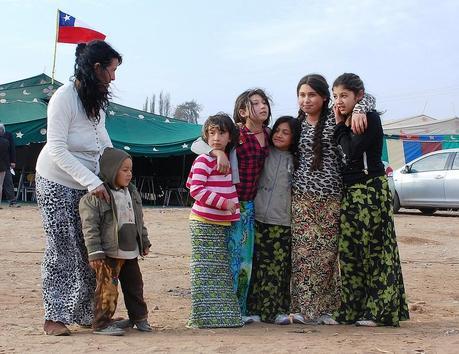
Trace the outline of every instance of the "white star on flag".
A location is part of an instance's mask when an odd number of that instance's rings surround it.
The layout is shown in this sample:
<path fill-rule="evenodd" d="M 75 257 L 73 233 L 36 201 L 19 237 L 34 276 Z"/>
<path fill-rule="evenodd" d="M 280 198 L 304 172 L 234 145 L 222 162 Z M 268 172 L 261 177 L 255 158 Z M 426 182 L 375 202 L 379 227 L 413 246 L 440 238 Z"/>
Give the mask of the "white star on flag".
<path fill-rule="evenodd" d="M 70 20 L 70 17 L 67 13 L 64 17 L 65 22 L 66 21 Z"/>
<path fill-rule="evenodd" d="M 188 144 L 184 143 L 182 146 L 183 150 L 184 149 L 188 148 Z"/>
<path fill-rule="evenodd" d="M 22 138 L 24 134 L 22 132 L 18 132 L 17 134 L 16 132 L 16 137 L 20 139 L 22 139 Z"/>
<path fill-rule="evenodd" d="M 111 111 L 110 109 L 109 114 L 113 116 L 114 114 L 115 116 L 115 113 L 112 109 Z"/>

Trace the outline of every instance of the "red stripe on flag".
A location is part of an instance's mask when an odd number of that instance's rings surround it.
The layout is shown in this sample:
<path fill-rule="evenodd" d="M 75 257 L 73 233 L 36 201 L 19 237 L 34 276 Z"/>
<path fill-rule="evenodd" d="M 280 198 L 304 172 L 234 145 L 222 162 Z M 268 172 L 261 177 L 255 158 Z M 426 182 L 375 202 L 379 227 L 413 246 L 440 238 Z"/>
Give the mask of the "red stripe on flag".
<path fill-rule="evenodd" d="M 72 27 L 62 26 L 64 27 L 59 27 L 58 38 L 57 42 L 64 43 L 86 43 L 93 40 L 105 40 L 106 36 L 103 34 L 94 30 L 88 28 L 78 27 Z"/>

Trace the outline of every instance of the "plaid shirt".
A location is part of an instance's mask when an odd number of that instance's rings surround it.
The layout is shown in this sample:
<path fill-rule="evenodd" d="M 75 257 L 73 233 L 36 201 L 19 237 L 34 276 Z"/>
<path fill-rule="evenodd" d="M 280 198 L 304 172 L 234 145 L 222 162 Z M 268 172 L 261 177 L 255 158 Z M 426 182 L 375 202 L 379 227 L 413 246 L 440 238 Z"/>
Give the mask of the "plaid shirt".
<path fill-rule="evenodd" d="M 236 149 L 238 161 L 240 183 L 236 184 L 237 193 L 240 201 L 250 201 L 255 199 L 258 182 L 264 163 L 269 151 L 269 135 L 265 128 L 264 130 L 265 140 L 265 147 L 261 147 L 257 139 L 255 134 L 251 133 L 247 127 L 244 126 L 238 130 L 240 134 L 239 143 Z"/>

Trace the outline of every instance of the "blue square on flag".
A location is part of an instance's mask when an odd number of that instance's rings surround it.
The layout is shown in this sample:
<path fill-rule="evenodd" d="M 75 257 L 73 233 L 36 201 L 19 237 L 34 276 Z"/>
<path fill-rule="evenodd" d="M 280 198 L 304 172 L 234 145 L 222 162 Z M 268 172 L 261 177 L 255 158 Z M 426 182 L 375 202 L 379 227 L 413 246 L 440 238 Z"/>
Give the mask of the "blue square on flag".
<path fill-rule="evenodd" d="M 59 26 L 74 26 L 75 22 L 75 18 L 61 11 L 59 11 Z"/>

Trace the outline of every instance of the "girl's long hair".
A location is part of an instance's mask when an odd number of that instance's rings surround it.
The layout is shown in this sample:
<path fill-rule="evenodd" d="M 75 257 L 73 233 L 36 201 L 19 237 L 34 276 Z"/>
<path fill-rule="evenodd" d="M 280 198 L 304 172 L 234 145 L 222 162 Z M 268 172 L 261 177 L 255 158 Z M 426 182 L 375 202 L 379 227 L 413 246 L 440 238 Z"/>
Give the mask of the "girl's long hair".
<path fill-rule="evenodd" d="M 251 89 L 245 91 L 237 97 L 234 109 L 233 118 L 236 124 L 240 123 L 245 125 L 246 119 L 239 114 L 240 109 L 247 110 L 253 115 L 253 108 L 251 104 L 250 97 L 256 94 L 262 97 L 263 100 L 265 100 L 269 110 L 267 119 L 263 123 L 264 126 L 268 126 L 270 122 L 271 114 L 271 108 L 270 104 L 271 100 L 268 96 L 263 90 L 259 88 Z"/>
<path fill-rule="evenodd" d="M 94 67 L 95 63 L 100 63 L 102 69 L 106 69 L 111 64 L 113 59 L 117 59 L 120 65 L 122 62 L 122 58 L 120 54 L 104 41 L 96 40 L 86 44 L 84 43 L 78 44 L 75 55 L 76 56 L 74 68 L 74 78 L 77 80 L 76 89 L 85 111 L 90 120 L 98 123 L 100 119 L 100 110 L 106 110 L 112 95 L 108 88 L 105 84 L 100 81 L 97 77 Z"/>
<path fill-rule="evenodd" d="M 309 85 L 314 90 L 323 98 L 325 98 L 318 121 L 314 129 L 313 143 L 312 148 L 313 154 L 313 158 L 311 167 L 311 171 L 320 170 L 323 168 L 323 150 L 322 141 L 323 131 L 328 116 L 330 112 L 329 104 L 330 102 L 330 97 L 329 86 L 325 78 L 318 74 L 310 74 L 303 77 L 299 82 L 297 86 L 297 98 L 302 85 Z M 298 117 L 298 123 L 297 128 L 299 137 L 301 134 L 302 124 L 306 118 L 305 113 L 299 108 Z"/>

